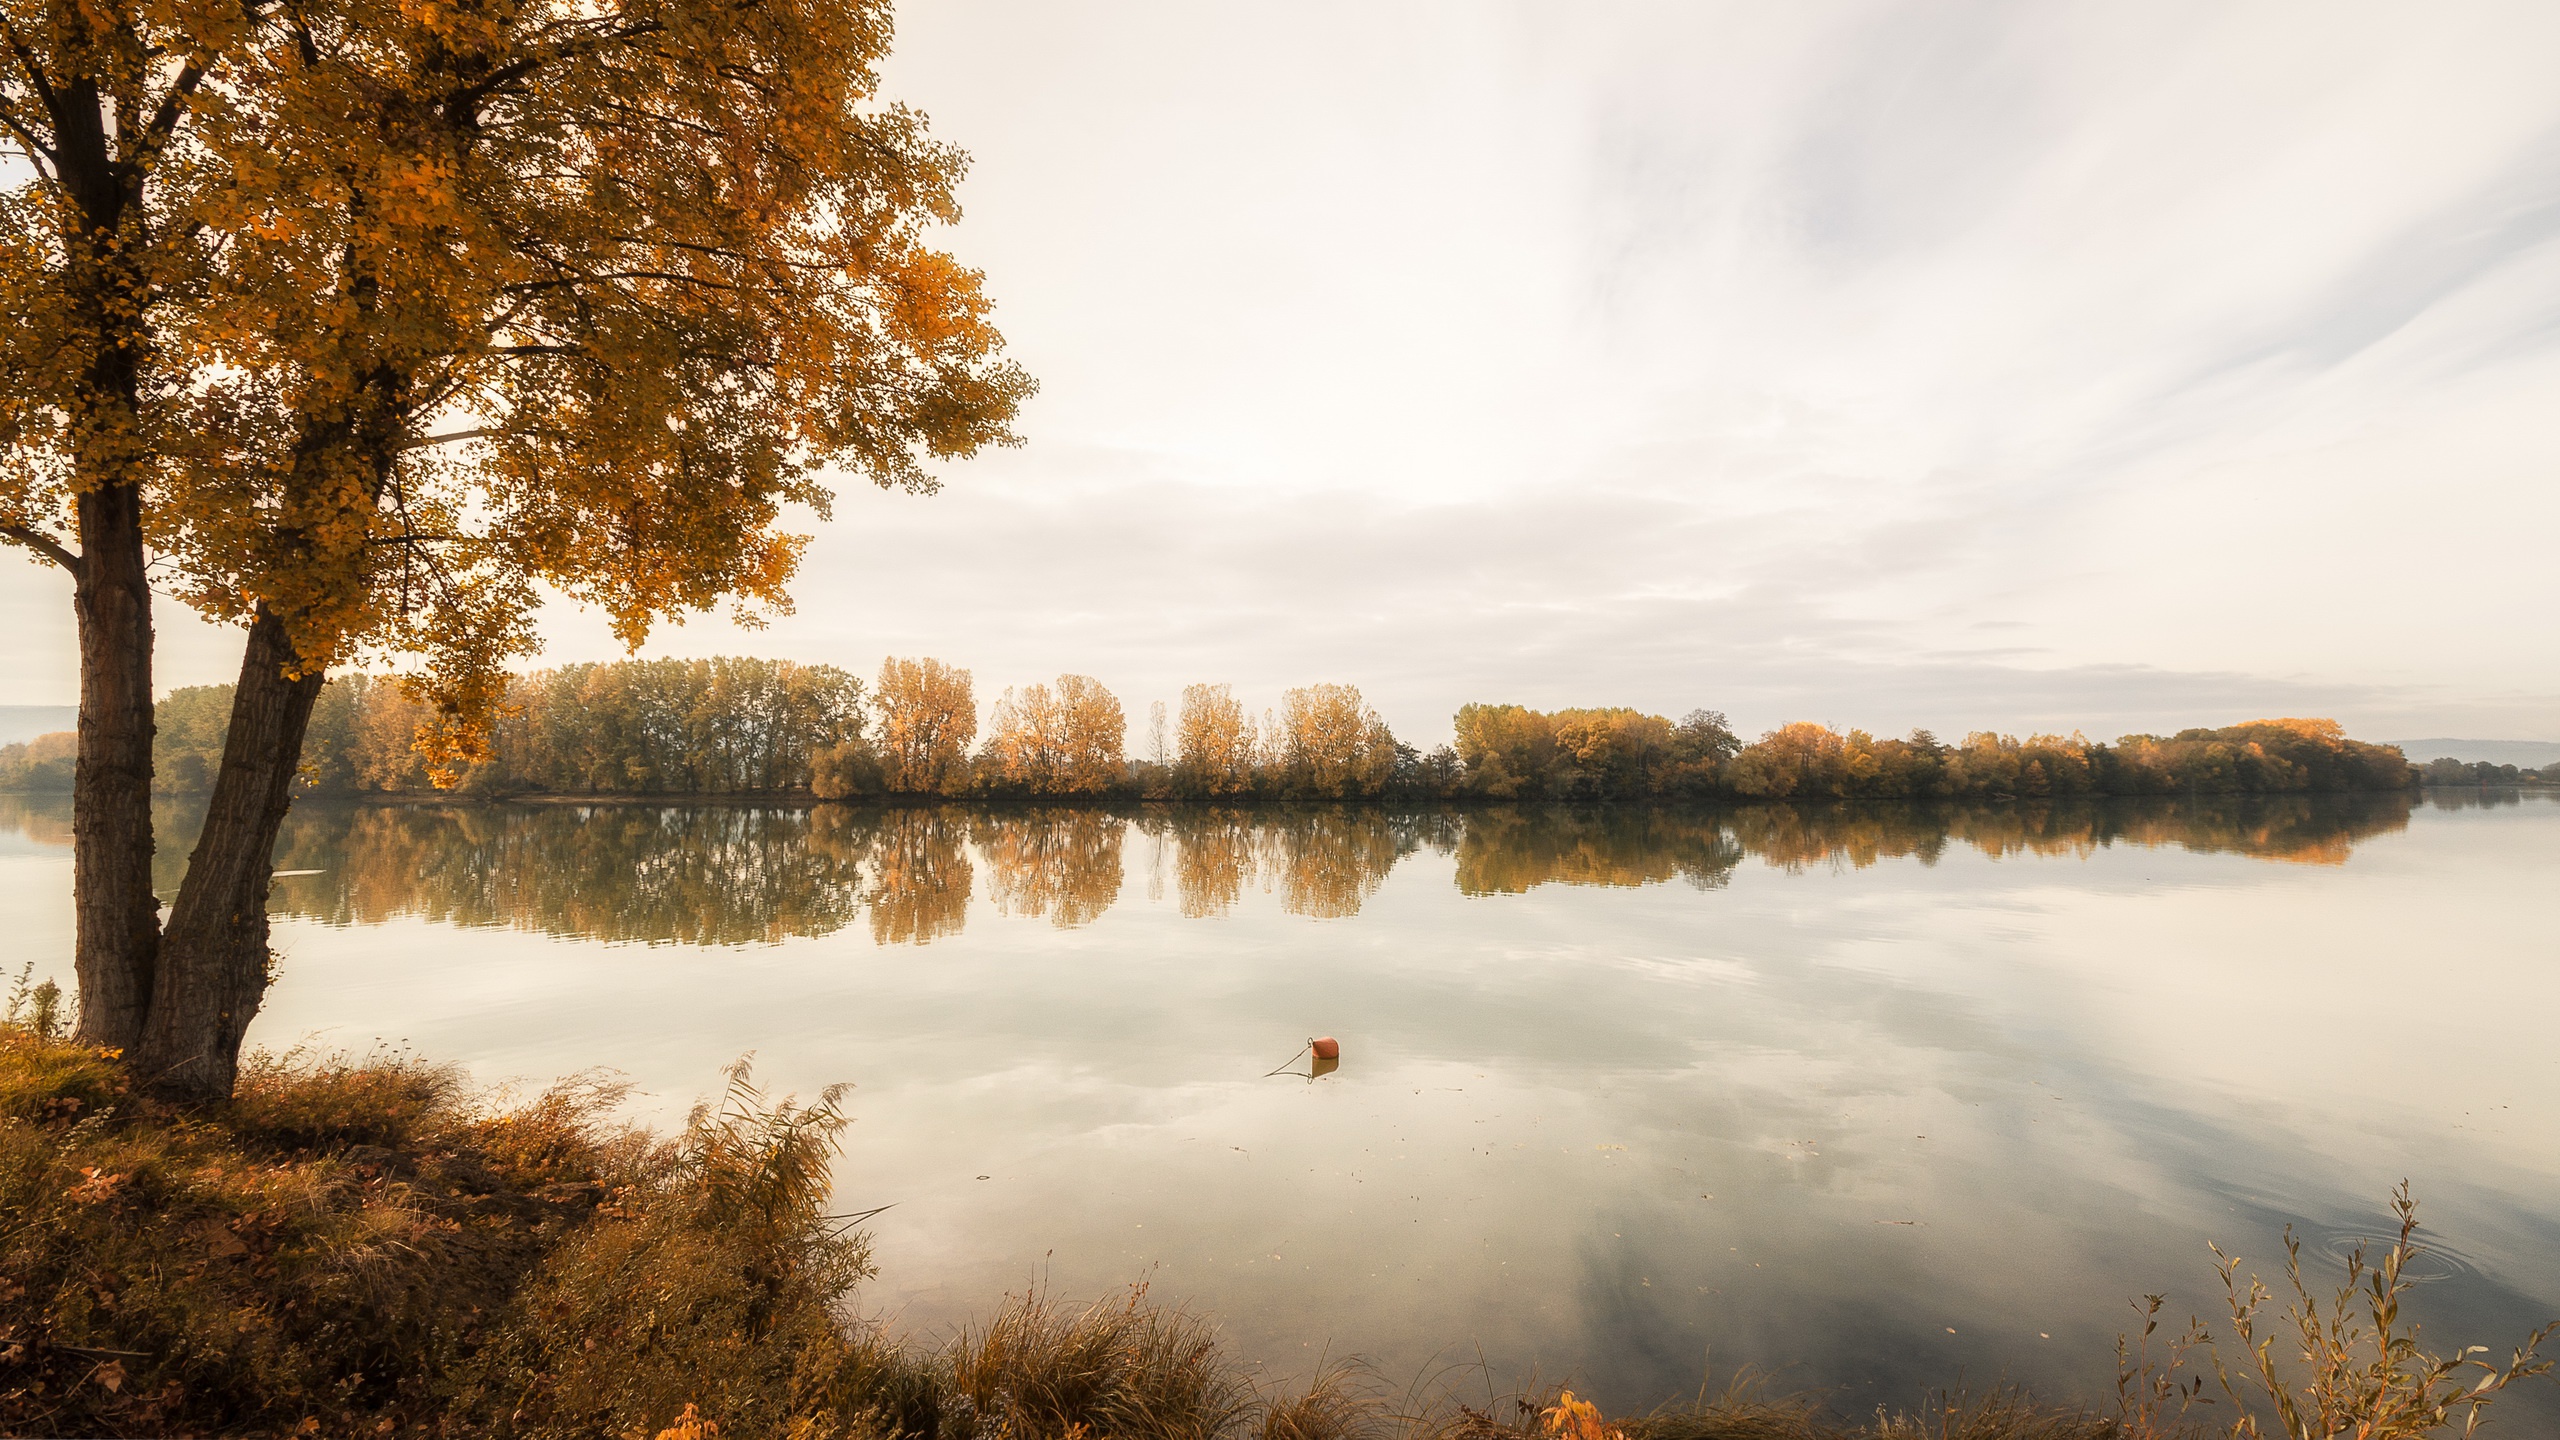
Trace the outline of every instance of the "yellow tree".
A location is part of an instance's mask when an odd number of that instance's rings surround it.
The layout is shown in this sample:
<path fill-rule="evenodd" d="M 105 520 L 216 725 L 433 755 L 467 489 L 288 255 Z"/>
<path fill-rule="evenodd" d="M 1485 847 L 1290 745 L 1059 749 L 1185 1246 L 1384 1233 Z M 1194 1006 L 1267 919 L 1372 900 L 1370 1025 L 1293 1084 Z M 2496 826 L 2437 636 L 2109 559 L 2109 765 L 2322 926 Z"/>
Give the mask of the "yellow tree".
<path fill-rule="evenodd" d="M 1254 723 L 1225 684 L 1195 684 L 1184 687 L 1178 721 L 1177 771 L 1179 782 L 1187 793 L 1211 796 L 1239 795 L 1252 788 L 1256 740 Z"/>
<path fill-rule="evenodd" d="M 1062 794 L 1100 794 L 1119 784 L 1125 774 L 1125 714 L 1119 699 L 1092 677 L 1070 674 L 1059 677 L 1057 688 L 1060 740 L 1055 787 Z"/>
<path fill-rule="evenodd" d="M 1046 684 L 1034 683 L 1018 691 L 1008 686 L 991 709 L 988 740 L 983 758 L 989 780 L 1002 787 L 1036 794 L 1051 793 L 1062 767 L 1065 748 L 1064 715 L 1057 698 Z"/>
<path fill-rule="evenodd" d="M 1357 688 L 1346 684 L 1319 684 L 1283 692 L 1280 722 L 1285 771 L 1290 787 L 1306 794 L 1333 798 L 1376 795 L 1383 790 L 1393 771 L 1395 741 L 1382 720 L 1363 700 Z"/>
<path fill-rule="evenodd" d="M 984 757 L 990 781 L 1001 787 L 1036 794 L 1098 794 L 1110 790 L 1124 777 L 1125 715 L 1117 698 L 1090 676 L 1060 675 L 1055 687 L 1040 683 L 1005 691 L 991 711 L 989 738 Z"/>
<path fill-rule="evenodd" d="M 131 1060 L 166 1089 L 226 1094 L 240 1037 L 265 985 L 267 863 L 313 703 L 328 668 L 379 653 L 419 654 L 443 767 L 478 752 L 510 658 L 532 649 L 531 614 L 544 586 L 603 609 L 635 646 L 657 621 L 736 598 L 749 612 L 781 607 L 804 541 L 781 528 L 786 506 L 828 513 L 827 466 L 900 488 L 932 489 L 922 463 L 1001 443 L 1029 380 L 1000 360 L 978 277 L 929 243 L 933 227 L 953 221 L 961 155 L 930 140 L 920 116 L 876 97 L 891 21 L 883 0 L 824 5 L 797 0 L 541 0 L 504 6 L 351 0 L 336 10 L 286 9 L 225 54 L 220 96 L 195 122 L 187 221 L 206 243 L 190 296 L 188 373 L 171 390 L 217 399 L 138 485 L 141 522 L 188 602 L 249 632 L 221 775 L 156 960 Z"/>
<path fill-rule="evenodd" d="M 930 659 L 885 659 L 874 698 L 877 715 L 883 787 L 894 793 L 955 793 L 965 784 L 969 748 L 977 733 L 977 716 L 970 672 Z"/>
<path fill-rule="evenodd" d="M 151 874 L 152 616 L 146 552 L 156 502 L 175 477 L 218 393 L 191 382 L 189 320 L 201 317 L 207 267 L 218 246 L 199 213 L 209 168 L 195 132 L 201 115 L 221 108 L 236 56 L 279 35 L 278 7 L 258 0 L 0 0 L 0 306 L 0 536 L 68 574 L 77 626 L 81 684 L 75 765 L 75 946 L 82 1039 L 117 1047 L 131 1042 L 148 1007 L 160 937 Z"/>
<path fill-rule="evenodd" d="M 1500 798 L 1512 798 L 1540 792 L 1555 761 L 1556 741 L 1553 717 L 1518 705 L 1470 703 L 1461 707 L 1454 717 L 1455 752 L 1466 767 L 1468 786 L 1479 793 Z"/>
<path fill-rule="evenodd" d="M 1624 707 L 1561 710 L 1550 716 L 1557 758 L 1570 766 L 1569 783 L 1562 788 L 1575 798 L 1626 798 L 1649 792 L 1657 769 L 1671 755 L 1676 731 L 1670 720 Z"/>

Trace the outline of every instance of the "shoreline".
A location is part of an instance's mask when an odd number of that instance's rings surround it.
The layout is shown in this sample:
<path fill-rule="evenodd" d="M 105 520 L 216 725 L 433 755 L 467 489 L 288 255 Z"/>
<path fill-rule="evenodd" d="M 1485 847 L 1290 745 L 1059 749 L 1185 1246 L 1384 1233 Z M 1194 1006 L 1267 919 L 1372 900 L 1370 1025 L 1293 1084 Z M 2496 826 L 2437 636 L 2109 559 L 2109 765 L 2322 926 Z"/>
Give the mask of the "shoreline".
<path fill-rule="evenodd" d="M 296 804 L 311 802 L 376 806 L 584 806 L 607 807 L 683 806 L 798 809 L 895 810 L 952 807 L 1022 810 L 1125 811 L 1142 807 L 1239 810 L 1309 808 L 1462 813 L 1504 809 L 1741 811 L 1781 807 L 1799 808 L 2060 805 L 2160 801 L 2335 800 L 2443 794 L 2560 795 L 2560 785 L 2411 785 L 2404 787 L 2310 790 L 2203 790 L 1913 796 L 1750 796 L 1583 798 L 1462 796 L 1270 797 L 1266 796 L 1066 795 L 1056 796 L 904 794 L 820 797 L 804 791 L 708 792 L 303 792 L 292 797 Z M 0 790 L 0 794 L 22 799 L 71 798 L 68 790 Z M 156 791 L 154 801 L 203 801 L 209 793 Z"/>

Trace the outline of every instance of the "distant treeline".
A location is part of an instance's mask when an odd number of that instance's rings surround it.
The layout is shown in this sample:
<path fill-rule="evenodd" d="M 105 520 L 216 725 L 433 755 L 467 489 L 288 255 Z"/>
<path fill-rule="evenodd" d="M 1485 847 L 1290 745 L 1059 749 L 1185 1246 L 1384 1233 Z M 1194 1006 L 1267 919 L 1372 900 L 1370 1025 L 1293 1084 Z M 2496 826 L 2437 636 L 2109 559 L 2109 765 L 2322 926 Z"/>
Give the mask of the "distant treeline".
<path fill-rule="evenodd" d="M 1353 686 L 1326 683 L 1289 690 L 1257 716 L 1222 685 L 1187 686 L 1172 719 L 1156 704 L 1133 761 L 1122 703 L 1094 679 L 1073 675 L 1000 693 L 983 734 L 970 672 L 929 659 L 889 659 L 872 685 L 834 666 L 726 657 L 569 665 L 515 679 L 488 759 L 452 779 L 463 794 L 1013 798 L 1525 800 L 1974 798 L 2201 793 L 2289 793 L 2407 789 L 2420 775 L 2397 748 L 2348 740 L 2334 720 L 2280 719 L 2098 743 L 2081 736 L 1971 734 L 1952 744 L 1923 731 L 1892 739 L 1798 722 L 1744 743 L 1719 712 L 1697 709 L 1678 721 L 1622 707 L 1541 712 L 1514 705 L 1468 704 L 1455 715 L 1455 743 L 1424 752 L 1399 740 Z M 323 794 L 421 794 L 436 788 L 414 744 L 433 716 L 395 681 L 354 675 L 330 682 L 316 708 L 305 754 L 305 787 Z M 178 689 L 159 705 L 155 784 L 169 793 L 202 793 L 218 769 L 231 687 Z M 72 741 L 63 734 L 0 750 L 0 789 L 68 789 Z M 2539 783 L 2540 773 L 2481 764 L 2442 781 L 2428 769 L 2428 783 Z"/>
<path fill-rule="evenodd" d="M 2459 787 L 2464 786 L 2510 787 L 2560 785 L 2560 762 L 2537 769 L 2487 762 L 2469 762 L 2439 757 L 2420 766 L 2420 783 L 2427 786 Z"/>

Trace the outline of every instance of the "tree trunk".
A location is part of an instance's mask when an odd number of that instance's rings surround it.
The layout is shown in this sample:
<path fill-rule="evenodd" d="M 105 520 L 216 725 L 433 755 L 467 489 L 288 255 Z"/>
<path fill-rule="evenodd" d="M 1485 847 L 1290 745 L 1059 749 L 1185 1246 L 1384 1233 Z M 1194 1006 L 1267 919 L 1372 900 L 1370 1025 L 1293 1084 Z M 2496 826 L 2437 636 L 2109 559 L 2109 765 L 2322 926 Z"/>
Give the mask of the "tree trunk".
<path fill-rule="evenodd" d="M 74 792 L 75 969 L 82 997 L 78 1037 L 91 1044 L 127 1049 L 137 1039 L 155 976 L 158 907 L 151 890 L 152 625 L 143 528 L 141 375 L 151 340 L 142 319 L 150 285 L 139 264 L 139 176 L 113 163 L 95 82 L 84 78 L 70 85 L 68 102 L 58 108 L 57 165 L 78 212 L 62 237 L 76 333 L 87 351 L 72 403 L 75 513 L 82 553 L 74 578 L 81 686 Z"/>
<path fill-rule="evenodd" d="M 242 1040 L 268 983 L 268 898 L 275 845 L 290 799 L 312 710 L 326 678 L 316 666 L 305 674 L 283 624 L 261 606 L 250 629 L 220 770 L 180 893 L 162 938 L 149 1012 L 131 1067 L 144 1084 L 175 1099 L 226 1099 L 232 1092 Z"/>
<path fill-rule="evenodd" d="M 154 728 L 152 684 L 152 620 L 138 490 L 128 482 L 90 488 L 77 499 L 82 556 L 74 590 L 81 672 L 74 796 L 75 967 L 80 995 L 79 1037 L 84 1043 L 124 1049 L 136 1043 L 152 993 L 158 937 L 158 903 L 152 893 L 153 836 L 150 793 Z"/>

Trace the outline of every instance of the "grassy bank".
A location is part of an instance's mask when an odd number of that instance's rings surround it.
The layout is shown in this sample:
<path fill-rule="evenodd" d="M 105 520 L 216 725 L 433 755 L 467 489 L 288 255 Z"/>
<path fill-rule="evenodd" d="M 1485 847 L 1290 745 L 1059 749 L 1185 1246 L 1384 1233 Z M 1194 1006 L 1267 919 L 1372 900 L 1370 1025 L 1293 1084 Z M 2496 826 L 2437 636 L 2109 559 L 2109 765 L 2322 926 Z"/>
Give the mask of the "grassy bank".
<path fill-rule="evenodd" d="M 1774 1440 L 2155 1436 L 2202 1432 L 2184 1369 L 2132 1355 L 2116 1413 L 2045 1409 L 2013 1393 L 1852 1420 L 1750 1390 L 1646 1417 L 1605 1417 L 1565 1392 L 1522 1395 L 1480 1408 L 1386 1391 L 1343 1369 L 1279 1390 L 1252 1380 L 1202 1319 L 1133 1293 L 1087 1307 L 1015 1298 L 980 1328 L 928 1344 L 849 1322 L 846 1301 L 871 1271 L 858 1218 L 827 1214 L 828 1173 L 844 1118 L 834 1091 L 804 1105 L 762 1096 L 743 1070 L 673 1138 L 614 1123 L 617 1087 L 588 1077 L 512 1105 L 472 1093 L 456 1070 L 408 1059 L 259 1058 L 246 1068 L 236 1102 L 217 1111 L 177 1112 L 130 1091 L 112 1056 L 64 1043 L 41 1003 L 0 1031 L 0 1433 L 66 1435 L 376 1435 L 974 1440 L 1123 1436 L 1154 1440 Z M 2533 1365 L 2460 1373 L 2385 1336 L 2366 1372 L 2320 1372 L 2319 1415 L 2361 1405 L 2372 1437 L 2424 1434 L 2462 1418 L 2456 1391 Z"/>

